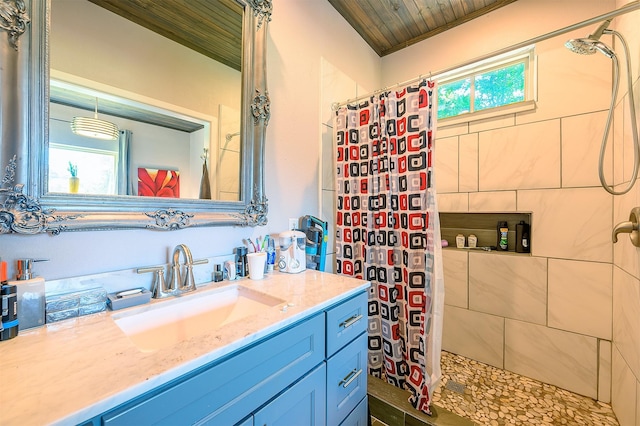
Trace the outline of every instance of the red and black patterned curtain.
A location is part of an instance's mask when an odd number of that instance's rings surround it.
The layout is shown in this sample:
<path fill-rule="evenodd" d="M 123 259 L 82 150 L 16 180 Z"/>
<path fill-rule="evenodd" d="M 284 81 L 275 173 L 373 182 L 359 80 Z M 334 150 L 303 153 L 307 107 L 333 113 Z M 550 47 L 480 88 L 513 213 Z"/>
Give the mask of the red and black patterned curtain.
<path fill-rule="evenodd" d="M 443 296 L 440 235 L 433 171 L 434 136 L 436 111 L 434 103 L 436 94 L 435 83 L 423 80 L 420 84 L 378 94 L 356 105 L 348 105 L 339 109 L 333 119 L 337 154 L 337 208 L 336 241 L 337 273 L 372 281 L 369 302 L 369 373 L 411 392 L 410 402 L 418 409 L 430 414 L 431 390 L 440 379 L 440 360 Z"/>

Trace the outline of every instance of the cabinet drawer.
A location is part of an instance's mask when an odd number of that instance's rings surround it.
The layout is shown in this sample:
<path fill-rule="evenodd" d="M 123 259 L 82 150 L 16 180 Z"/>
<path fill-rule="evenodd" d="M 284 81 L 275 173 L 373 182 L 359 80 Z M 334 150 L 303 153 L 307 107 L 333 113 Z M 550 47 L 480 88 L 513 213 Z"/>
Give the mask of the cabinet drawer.
<path fill-rule="evenodd" d="M 363 292 L 343 303 L 332 308 L 326 312 L 327 344 L 327 357 L 331 356 L 362 333 L 367 330 L 368 319 L 367 318 L 367 306 L 368 296 L 366 292 Z"/>
<path fill-rule="evenodd" d="M 339 426 L 366 426 L 369 424 L 368 401 L 367 397 L 365 397 Z"/>
<path fill-rule="evenodd" d="M 300 425 L 309 426 L 323 426 L 329 423 L 325 423 L 325 403 L 326 385 L 325 380 L 326 368 L 323 362 L 319 367 L 284 392 L 255 414 L 254 419 L 254 426 L 283 426 Z"/>
<path fill-rule="evenodd" d="M 367 334 L 363 333 L 359 337 L 336 354 L 327 361 L 327 425 L 339 425 L 366 395 L 367 389 Z"/>
<path fill-rule="evenodd" d="M 324 341 L 324 319 L 322 315 L 318 315 L 264 341 L 212 365 L 168 384 L 114 410 L 103 416 L 104 424 L 110 426 L 140 424 L 192 424 L 200 420 L 215 420 L 217 424 L 236 424 L 251 412 L 274 396 L 279 391 L 323 361 L 325 348 Z"/>

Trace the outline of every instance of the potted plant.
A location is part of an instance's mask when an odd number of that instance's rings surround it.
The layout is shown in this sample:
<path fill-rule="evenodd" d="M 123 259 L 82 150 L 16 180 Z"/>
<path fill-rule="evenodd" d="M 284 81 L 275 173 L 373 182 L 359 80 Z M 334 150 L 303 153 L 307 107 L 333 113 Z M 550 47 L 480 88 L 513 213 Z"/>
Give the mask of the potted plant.
<path fill-rule="evenodd" d="M 77 175 L 77 165 L 72 163 L 73 162 L 69 161 L 68 171 L 69 171 L 71 176 L 69 180 L 69 192 L 72 193 L 77 193 L 79 188 L 79 178 Z"/>

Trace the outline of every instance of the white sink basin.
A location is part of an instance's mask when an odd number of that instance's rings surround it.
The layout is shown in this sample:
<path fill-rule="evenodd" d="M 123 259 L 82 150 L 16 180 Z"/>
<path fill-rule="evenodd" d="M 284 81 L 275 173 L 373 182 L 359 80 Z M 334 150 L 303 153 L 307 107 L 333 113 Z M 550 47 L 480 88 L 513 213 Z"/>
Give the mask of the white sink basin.
<path fill-rule="evenodd" d="M 154 351 L 206 333 L 243 318 L 260 313 L 286 301 L 255 291 L 239 285 L 233 285 L 209 291 L 185 295 L 138 309 L 116 314 L 112 317 L 121 330 L 143 351 Z"/>

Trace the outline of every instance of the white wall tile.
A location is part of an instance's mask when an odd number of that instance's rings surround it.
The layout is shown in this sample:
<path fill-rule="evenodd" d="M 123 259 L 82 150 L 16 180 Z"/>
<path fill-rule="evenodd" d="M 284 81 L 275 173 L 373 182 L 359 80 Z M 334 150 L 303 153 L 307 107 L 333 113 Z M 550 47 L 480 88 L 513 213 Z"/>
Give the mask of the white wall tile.
<path fill-rule="evenodd" d="M 445 305 L 444 314 L 442 348 L 447 351 L 462 355 L 499 368 L 504 368 L 503 360 L 504 334 L 504 319 L 499 317 L 467 310 L 453 306 Z"/>
<path fill-rule="evenodd" d="M 598 400 L 607 403 L 611 403 L 611 389 L 612 381 L 611 383 L 612 367 L 612 345 L 610 341 L 606 340 L 599 340 L 599 354 L 598 377 Z"/>
<path fill-rule="evenodd" d="M 618 235 L 618 242 L 613 244 L 614 264 L 633 276 L 640 279 L 640 251 L 631 242 L 628 234 L 622 233 Z M 637 186 L 626 194 L 613 197 L 613 216 L 612 229 L 618 224 L 624 222 L 629 221 L 629 216 L 632 209 L 640 205 L 640 193 Z"/>
<path fill-rule="evenodd" d="M 636 425 L 640 416 L 640 381 L 636 381 L 636 411 L 635 415 L 636 421 Z"/>
<path fill-rule="evenodd" d="M 601 189 L 596 188 L 544 190 L 518 191 L 518 211 L 532 211 L 531 240 L 532 253 L 536 256 L 540 256 L 580 260 L 611 262 L 612 257 L 611 248 L 611 221 L 612 209 L 611 196 Z"/>
<path fill-rule="evenodd" d="M 623 135 L 623 156 L 624 154 L 623 168 L 624 182 L 629 182 L 632 176 L 633 168 L 634 149 L 633 131 L 631 123 L 631 112 L 628 94 L 623 99 L 623 124 L 624 126 L 622 131 Z M 640 106 L 640 100 L 634 99 L 636 109 Z M 639 119 L 637 110 L 636 112 L 636 124 Z M 636 89 L 634 94 L 640 92 Z M 640 86 L 636 84 L 635 86 Z"/>
<path fill-rule="evenodd" d="M 489 191 L 485 192 L 479 192 L 469 193 L 469 211 L 474 212 L 511 212 L 516 211 L 516 191 Z"/>
<path fill-rule="evenodd" d="M 597 339 L 589 337 L 557 330 L 542 326 L 514 320 L 506 319 L 505 328 L 505 369 L 593 398 L 597 398 L 597 364 L 598 360 Z"/>
<path fill-rule="evenodd" d="M 459 191 L 464 192 L 473 192 L 478 190 L 478 133 L 470 133 L 472 134 L 462 135 L 459 138 Z"/>
<path fill-rule="evenodd" d="M 608 108 L 611 90 L 611 63 L 603 57 L 599 58 L 595 55 L 578 55 L 570 51 L 563 46 L 564 41 L 573 37 L 569 34 L 561 39 L 553 38 L 536 44 L 537 64 L 537 86 L 538 92 L 537 107 L 534 112 L 518 114 L 516 118 L 517 125 L 546 119 L 604 110 Z M 585 37 L 583 28 L 581 36 L 579 30 L 574 37 Z M 607 40 L 606 35 L 602 40 Z"/>
<path fill-rule="evenodd" d="M 435 151 L 434 156 L 435 162 L 434 171 L 436 188 L 438 193 L 447 193 L 458 192 L 458 136 L 444 138 L 438 138 L 435 143 Z"/>
<path fill-rule="evenodd" d="M 568 117 L 561 119 L 562 127 L 562 187 L 573 187 L 600 186 L 600 181 L 598 175 L 599 154 L 607 116 L 607 111 L 592 113 Z M 612 144 L 612 133 L 610 133 L 605 157 L 604 170 L 607 182 L 613 185 L 612 174 L 613 151 Z"/>
<path fill-rule="evenodd" d="M 493 253 L 469 253 L 469 305 L 470 309 L 503 317 L 518 319 L 539 324 L 546 325 L 547 277 L 547 259 L 527 256 L 500 255 Z"/>
<path fill-rule="evenodd" d="M 638 378 L 640 376 L 640 281 L 614 266 L 613 283 L 613 341 L 631 369 Z"/>
<path fill-rule="evenodd" d="M 436 132 L 436 138 L 445 138 L 458 135 L 465 134 L 469 133 L 469 124 L 465 123 L 453 125 L 443 125 L 442 123 L 438 123 L 438 126 Z"/>
<path fill-rule="evenodd" d="M 548 326 L 600 338 L 611 340 L 612 326 L 612 264 L 554 259 L 549 259 L 548 270 Z"/>
<path fill-rule="evenodd" d="M 560 186 L 560 120 L 549 120 L 525 125 L 503 128 L 479 133 L 479 191 L 515 189 L 556 188 Z"/>
<path fill-rule="evenodd" d="M 637 380 L 614 343 L 612 357 L 612 390 L 611 401 L 612 407 L 621 426 L 637 426 L 636 417 L 637 393 Z"/>
<path fill-rule="evenodd" d="M 618 103 L 614 109 L 613 121 L 611 131 L 612 136 L 613 162 L 614 167 L 613 170 L 613 177 L 615 185 L 623 183 L 624 179 L 624 173 L 625 161 L 623 144 L 624 146 L 624 130 L 625 124 L 623 120 L 624 112 L 624 106 L 622 103 Z M 626 159 L 627 162 L 632 160 Z M 611 185 L 611 181 L 607 183 Z"/>
<path fill-rule="evenodd" d="M 443 194 L 437 193 L 438 210 L 442 212 L 469 212 L 469 198 L 467 193 L 447 193 Z"/>
<path fill-rule="evenodd" d="M 445 303 L 449 305 L 467 308 L 468 304 L 468 252 L 463 250 L 443 250 L 442 253 L 444 274 L 445 294 Z"/>
<path fill-rule="evenodd" d="M 510 114 L 506 115 L 497 117 L 474 121 L 469 123 L 469 132 L 478 132 L 500 128 L 514 126 L 515 124 L 515 114 Z"/>

